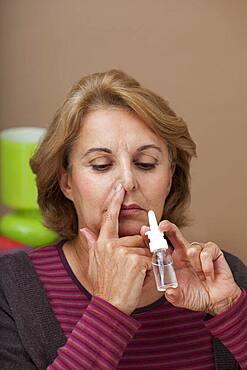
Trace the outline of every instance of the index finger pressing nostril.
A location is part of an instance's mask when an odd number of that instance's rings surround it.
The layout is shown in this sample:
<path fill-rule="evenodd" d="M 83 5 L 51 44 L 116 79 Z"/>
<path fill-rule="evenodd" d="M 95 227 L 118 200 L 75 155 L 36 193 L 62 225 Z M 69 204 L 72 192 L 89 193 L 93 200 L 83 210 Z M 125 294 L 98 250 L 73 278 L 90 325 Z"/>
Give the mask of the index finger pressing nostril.
<path fill-rule="evenodd" d="M 113 193 L 108 205 L 107 209 L 103 215 L 102 223 L 101 228 L 99 235 L 99 238 L 107 239 L 112 238 L 117 238 L 119 237 L 118 232 L 118 220 L 119 214 L 125 193 L 122 185 L 120 183 L 116 185 L 116 186 Z"/>

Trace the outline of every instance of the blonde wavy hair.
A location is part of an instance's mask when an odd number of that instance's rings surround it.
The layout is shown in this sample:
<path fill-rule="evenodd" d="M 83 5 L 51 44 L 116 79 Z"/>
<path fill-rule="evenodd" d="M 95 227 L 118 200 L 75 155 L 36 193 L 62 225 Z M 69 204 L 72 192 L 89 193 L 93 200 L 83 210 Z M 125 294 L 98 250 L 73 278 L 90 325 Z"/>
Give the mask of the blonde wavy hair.
<path fill-rule="evenodd" d="M 83 121 L 83 117 L 88 111 L 111 106 L 124 108 L 135 112 L 153 132 L 163 139 L 168 146 L 170 160 L 175 167 L 171 189 L 164 206 L 163 217 L 181 227 L 186 226 L 188 222 L 186 212 L 190 202 L 190 166 L 191 158 L 196 155 L 196 146 L 190 135 L 186 124 L 182 118 L 178 117 L 163 98 L 143 87 L 134 79 L 122 71 L 113 69 L 102 73 L 95 73 L 84 77 L 72 87 L 63 103 L 56 113 L 47 131 L 46 135 L 29 163 L 36 177 L 38 193 L 38 201 L 46 226 L 55 231 L 62 237 L 68 239 L 72 239 L 78 234 L 78 219 L 73 202 L 65 197 L 59 186 L 59 180 L 63 169 L 68 170 L 70 153 L 73 145 L 78 136 Z"/>

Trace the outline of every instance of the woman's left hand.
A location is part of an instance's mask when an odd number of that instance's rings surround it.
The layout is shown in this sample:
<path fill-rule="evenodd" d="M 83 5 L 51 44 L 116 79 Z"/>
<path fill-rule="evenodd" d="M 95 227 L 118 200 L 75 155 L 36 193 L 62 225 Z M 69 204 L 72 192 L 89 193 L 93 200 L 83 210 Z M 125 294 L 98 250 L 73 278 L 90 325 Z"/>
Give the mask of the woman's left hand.
<path fill-rule="evenodd" d="M 221 250 L 216 244 L 211 242 L 203 243 L 189 243 L 183 236 L 177 226 L 166 220 L 160 222 L 159 229 L 166 234 L 174 248 L 172 255 L 173 263 L 176 273 L 178 284 L 178 288 L 168 288 L 165 294 L 167 300 L 175 306 L 182 307 L 196 311 L 202 311 L 207 312 L 214 316 L 228 309 L 240 297 L 241 290 L 234 280 L 233 276 Z M 145 232 L 148 228 L 143 225 L 141 233 L 144 238 Z"/>

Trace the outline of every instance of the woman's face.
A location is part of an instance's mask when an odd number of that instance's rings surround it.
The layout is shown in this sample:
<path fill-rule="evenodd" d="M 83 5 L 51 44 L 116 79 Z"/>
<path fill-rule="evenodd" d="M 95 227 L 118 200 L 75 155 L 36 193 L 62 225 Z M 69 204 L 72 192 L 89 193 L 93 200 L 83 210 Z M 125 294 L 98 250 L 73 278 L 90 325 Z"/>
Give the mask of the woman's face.
<path fill-rule="evenodd" d="M 161 218 L 165 201 L 170 189 L 173 171 L 169 162 L 167 145 L 146 126 L 144 122 L 133 113 L 123 109 L 115 108 L 106 108 L 90 112 L 84 117 L 79 137 L 73 147 L 70 159 L 71 168 L 69 172 L 63 174 L 60 183 L 64 194 L 73 201 L 77 212 L 80 228 L 87 227 L 98 235 L 101 227 L 102 215 L 106 211 L 111 189 L 119 183 L 123 186 L 125 193 L 119 216 L 119 236 L 134 235 L 139 233 L 142 225 L 148 225 L 147 213 L 151 208 L 155 212 L 157 219 Z"/>

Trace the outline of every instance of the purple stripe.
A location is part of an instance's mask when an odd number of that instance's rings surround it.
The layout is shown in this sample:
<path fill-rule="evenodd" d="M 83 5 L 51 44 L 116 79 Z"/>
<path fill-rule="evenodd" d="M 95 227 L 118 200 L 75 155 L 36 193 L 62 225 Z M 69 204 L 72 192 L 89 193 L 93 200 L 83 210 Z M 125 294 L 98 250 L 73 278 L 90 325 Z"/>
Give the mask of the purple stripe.
<path fill-rule="evenodd" d="M 103 323 L 98 323 L 98 321 L 96 321 L 92 318 L 88 317 L 84 320 L 89 323 L 88 324 L 98 332 L 100 332 L 100 335 L 105 337 L 105 339 L 117 342 L 119 343 L 119 346 L 123 347 L 125 344 L 125 338 L 122 338 L 124 337 L 118 335 L 118 333 L 110 331 L 108 331 L 108 328 L 103 325 L 101 324 Z M 109 335 L 109 334 L 111 334 L 110 338 Z"/>
<path fill-rule="evenodd" d="M 90 339 L 92 343 L 93 342 L 98 348 L 102 347 L 103 348 L 107 348 L 107 349 L 111 355 L 115 356 L 115 353 L 118 353 L 122 351 L 121 347 L 117 347 L 115 342 L 110 341 L 106 341 L 102 342 L 102 335 L 99 335 L 99 333 L 92 330 L 92 328 L 88 326 L 85 326 L 84 329 L 87 334 L 87 339 L 91 338 Z M 80 334 L 84 335 L 84 331 Z"/>
<path fill-rule="evenodd" d="M 84 331 L 88 333 L 89 336 L 93 338 L 100 343 L 104 343 L 104 346 L 108 345 L 110 352 L 112 351 L 112 348 L 115 348 L 115 352 L 123 351 L 122 350 L 124 342 L 120 340 L 118 341 L 116 337 L 114 341 L 111 337 L 109 337 L 107 336 L 107 332 L 105 336 L 102 335 L 102 332 L 99 332 L 94 326 L 90 325 L 87 325 L 85 322 L 84 328 L 80 327 L 80 330 L 83 335 Z"/>
<path fill-rule="evenodd" d="M 88 349 L 88 343 L 92 349 L 95 358 L 95 354 L 98 353 L 103 354 L 104 356 L 104 360 L 111 365 L 114 364 L 114 361 L 112 361 L 112 358 L 114 358 L 115 353 L 111 351 L 110 353 L 109 348 L 105 348 L 100 342 L 97 343 L 93 338 L 89 337 L 89 334 L 85 339 L 85 335 L 78 337 L 76 334 L 75 338 L 78 340 L 76 340 L 78 348 L 79 348 L 84 344 L 86 349 L 87 347 Z M 109 351 L 109 353 L 106 352 Z"/>
<path fill-rule="evenodd" d="M 80 338 L 74 337 L 74 333 L 73 336 L 74 342 L 73 340 L 74 345 L 73 348 L 75 352 L 75 348 L 77 345 L 80 349 L 80 355 L 85 354 L 86 352 L 87 358 L 91 358 L 93 364 L 94 363 L 96 359 L 102 364 L 109 367 L 109 364 L 112 366 L 111 362 L 109 362 L 104 356 L 103 358 L 100 350 L 101 356 L 99 357 L 98 357 L 95 355 L 99 352 L 99 348 L 98 347 L 98 351 L 96 352 L 89 347 L 88 345 L 88 341 L 84 340 L 84 338 Z M 106 365 L 107 363 L 108 365 Z"/>
<path fill-rule="evenodd" d="M 112 320 L 108 318 L 107 322 L 104 317 L 99 317 L 96 313 L 96 316 L 94 312 L 91 312 L 87 311 L 87 313 L 85 315 L 85 320 L 86 318 L 90 314 L 92 319 L 96 321 L 97 319 L 97 321 L 100 326 L 100 328 L 104 328 L 103 327 L 109 332 L 113 332 L 113 331 L 118 335 L 125 339 L 125 340 L 129 340 L 132 336 L 134 333 L 135 332 L 126 326 L 116 323 L 113 318 Z M 113 325 L 114 323 L 114 327 Z"/>
<path fill-rule="evenodd" d="M 173 368 L 213 370 L 213 356 L 209 329 L 205 326 L 203 320 L 206 314 L 199 312 L 194 312 L 181 308 L 176 308 L 163 299 L 143 308 L 135 310 L 130 317 L 99 297 L 91 297 L 90 293 L 84 289 L 73 274 L 63 254 L 61 244 L 30 252 L 30 256 L 42 282 L 53 310 L 68 340 L 64 347 L 58 351 L 58 356 L 50 369 L 69 369 L 74 368 L 93 369 L 122 369 L 126 368 L 163 369 L 168 366 Z"/>
<path fill-rule="evenodd" d="M 138 354 L 138 352 L 143 353 L 143 351 L 153 351 L 151 352 L 177 349 L 178 345 L 177 342 L 171 343 L 170 342 L 168 338 L 167 337 L 167 342 L 165 342 L 161 345 L 155 345 L 155 347 L 150 345 L 149 341 L 147 345 L 143 344 L 143 345 L 138 346 L 138 342 L 132 347 L 128 346 L 127 350 L 129 354 L 130 353 L 134 353 Z M 208 336 L 205 336 L 201 337 L 200 335 L 200 338 L 195 339 L 191 341 L 179 341 L 179 343 L 180 347 L 185 348 L 193 348 L 195 351 L 195 347 L 200 346 L 200 348 L 207 343 L 209 347 L 211 343 L 211 341 Z"/>
<path fill-rule="evenodd" d="M 132 317 L 125 314 L 117 309 L 113 306 L 107 302 L 102 300 L 102 299 L 97 297 L 93 297 L 91 301 L 91 306 L 94 308 L 99 306 L 100 310 L 100 312 L 97 308 L 96 312 L 101 314 L 101 311 L 106 314 L 111 321 L 113 317 L 115 319 L 122 325 L 131 330 L 136 331 L 140 325 Z"/>

